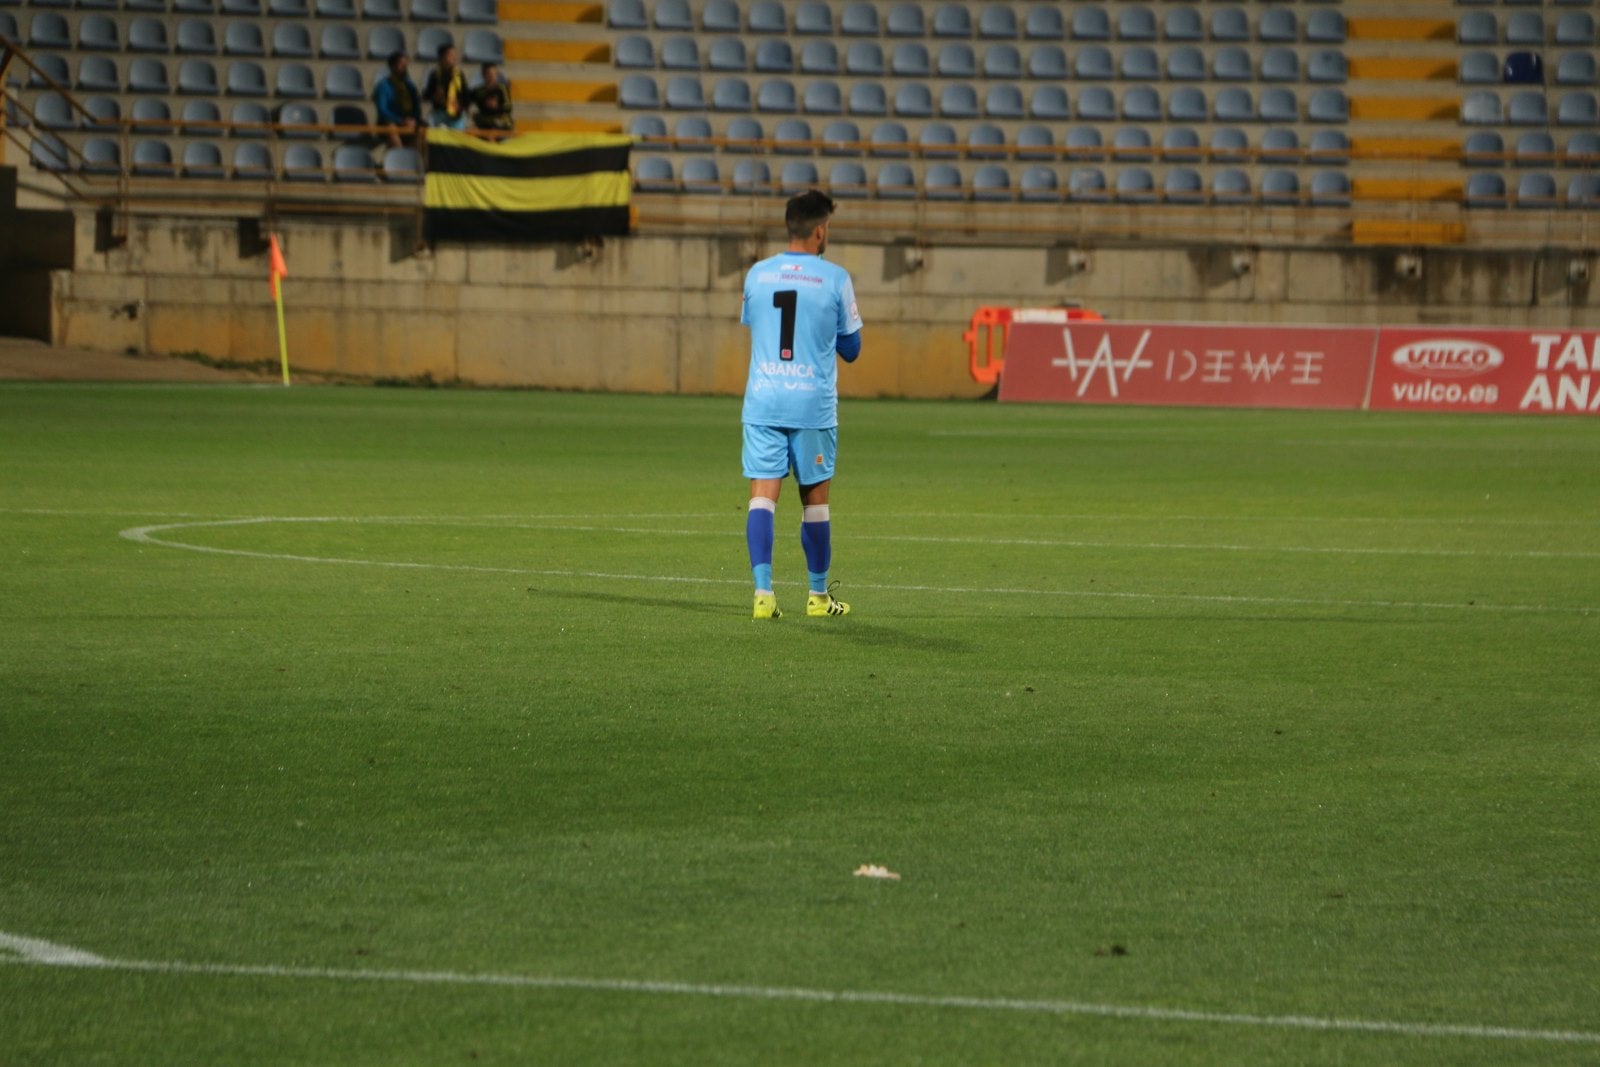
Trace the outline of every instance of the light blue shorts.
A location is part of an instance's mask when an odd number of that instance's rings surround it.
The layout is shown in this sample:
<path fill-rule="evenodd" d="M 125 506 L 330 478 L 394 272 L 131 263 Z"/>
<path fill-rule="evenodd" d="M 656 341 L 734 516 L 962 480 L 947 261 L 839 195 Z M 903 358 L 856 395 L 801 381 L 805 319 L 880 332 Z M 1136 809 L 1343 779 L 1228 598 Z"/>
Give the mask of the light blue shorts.
<path fill-rule="evenodd" d="M 744 423 L 742 457 L 744 477 L 754 479 L 782 479 L 792 471 L 799 485 L 808 486 L 830 480 L 834 474 L 837 449 L 837 428 L 821 429 L 786 429 Z"/>

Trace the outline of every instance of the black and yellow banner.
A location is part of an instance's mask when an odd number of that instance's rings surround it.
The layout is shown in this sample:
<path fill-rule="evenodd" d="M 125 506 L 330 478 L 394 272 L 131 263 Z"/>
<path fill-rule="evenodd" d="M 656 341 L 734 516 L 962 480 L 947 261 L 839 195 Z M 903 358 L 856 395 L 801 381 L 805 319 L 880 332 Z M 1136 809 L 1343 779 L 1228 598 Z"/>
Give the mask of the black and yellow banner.
<path fill-rule="evenodd" d="M 541 242 L 628 234 L 630 208 L 629 137 L 615 134 L 565 133 L 526 134 L 495 143 L 455 131 L 429 129 L 424 198 L 428 241 Z"/>

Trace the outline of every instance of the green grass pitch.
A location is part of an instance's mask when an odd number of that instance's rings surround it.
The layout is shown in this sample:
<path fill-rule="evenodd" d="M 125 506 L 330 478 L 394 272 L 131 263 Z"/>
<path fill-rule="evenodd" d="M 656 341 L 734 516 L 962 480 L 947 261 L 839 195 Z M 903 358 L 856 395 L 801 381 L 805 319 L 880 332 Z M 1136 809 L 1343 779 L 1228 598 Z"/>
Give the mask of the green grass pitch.
<path fill-rule="evenodd" d="M 806 619 L 793 484 L 778 505 L 778 622 L 751 621 L 736 400 L 463 391 L 11 385 L 0 390 L 0 1063 L 1592 1063 L 1600 1053 L 1600 821 L 1600 424 L 1593 420 L 1116 409 L 845 401 L 834 503 L 834 569 L 850 618 Z M 40 963 L 25 937 L 98 954 L 110 967 Z M 900 882 L 853 877 L 860 864 L 884 864 Z"/>

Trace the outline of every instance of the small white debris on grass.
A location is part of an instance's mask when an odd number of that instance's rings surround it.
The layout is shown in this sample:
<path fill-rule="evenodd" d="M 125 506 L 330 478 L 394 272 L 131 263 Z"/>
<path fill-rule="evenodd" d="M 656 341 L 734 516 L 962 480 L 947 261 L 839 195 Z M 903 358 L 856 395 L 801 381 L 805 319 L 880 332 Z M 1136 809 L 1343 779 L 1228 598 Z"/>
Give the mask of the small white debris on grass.
<path fill-rule="evenodd" d="M 888 869 L 882 865 L 863 864 L 853 872 L 854 876 L 897 881 L 901 879 L 901 875 Z"/>

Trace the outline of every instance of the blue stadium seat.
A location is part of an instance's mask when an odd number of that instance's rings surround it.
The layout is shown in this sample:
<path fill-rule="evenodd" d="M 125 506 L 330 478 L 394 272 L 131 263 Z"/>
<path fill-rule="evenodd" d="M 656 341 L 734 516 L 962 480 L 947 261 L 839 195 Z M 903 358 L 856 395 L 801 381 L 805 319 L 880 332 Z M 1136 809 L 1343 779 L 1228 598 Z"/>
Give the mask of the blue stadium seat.
<path fill-rule="evenodd" d="M 129 62 L 127 91 L 137 93 L 148 93 L 164 95 L 170 93 L 170 86 L 166 64 L 160 60 L 147 57 L 138 57 Z"/>
<path fill-rule="evenodd" d="M 1345 132 L 1338 129 L 1325 128 L 1313 131 L 1308 146 L 1308 152 L 1312 162 L 1326 163 L 1348 163 L 1350 150 L 1349 138 Z"/>
<path fill-rule="evenodd" d="M 40 128 L 54 130 L 75 130 L 79 124 L 78 117 L 64 96 L 59 93 L 51 91 L 39 95 L 32 104 L 36 121 Z"/>
<path fill-rule="evenodd" d="M 795 84 L 787 78 L 769 78 L 755 90 L 755 110 L 787 115 L 800 111 L 800 99 L 795 91 Z"/>
<path fill-rule="evenodd" d="M 1141 5 L 1123 6 L 1118 12 L 1117 33 L 1118 38 L 1124 41 L 1155 41 L 1157 34 L 1157 28 L 1155 16 L 1149 8 Z"/>
<path fill-rule="evenodd" d="M 972 196 L 975 201 L 1009 201 L 1013 197 L 1009 173 L 1005 167 L 991 164 L 978 167 L 974 172 L 972 182 Z"/>
<path fill-rule="evenodd" d="M 1149 161 L 1154 155 L 1152 139 L 1147 129 L 1140 127 L 1122 127 L 1115 132 L 1112 142 L 1111 153 L 1113 158 L 1122 161 Z"/>
<path fill-rule="evenodd" d="M 1179 46 L 1168 51 L 1166 63 L 1166 80 L 1177 81 L 1200 81 L 1206 78 L 1206 65 L 1203 55 L 1199 49 L 1192 46 Z"/>
<path fill-rule="evenodd" d="M 844 110 L 842 94 L 838 84 L 830 80 L 820 80 L 808 83 L 803 94 L 803 109 L 810 114 L 830 115 L 839 114 Z"/>
<path fill-rule="evenodd" d="M 1264 162 L 1298 162 L 1301 157 L 1299 139 L 1294 129 L 1286 127 L 1274 127 L 1263 131 L 1260 143 L 1259 158 Z"/>
<path fill-rule="evenodd" d="M 922 158 L 956 158 L 960 155 L 958 138 L 954 128 L 944 122 L 931 122 L 923 124 L 916 139 Z"/>
<path fill-rule="evenodd" d="M 1309 81 L 1317 83 L 1344 83 L 1348 78 L 1348 63 L 1344 52 L 1325 49 L 1311 53 L 1308 63 L 1307 77 Z"/>
<path fill-rule="evenodd" d="M 1527 91 L 1514 94 L 1509 100 L 1504 119 L 1512 125 L 1546 125 L 1549 119 L 1548 110 L 1544 94 L 1537 91 Z"/>
<path fill-rule="evenodd" d="M 1065 36 L 1065 26 L 1060 6 L 1055 4 L 1034 4 L 1028 9 L 1024 24 L 1024 36 L 1031 40 L 1062 40 Z"/>
<path fill-rule="evenodd" d="M 1103 139 L 1098 129 L 1090 126 L 1076 126 L 1068 129 L 1064 142 L 1067 158 L 1076 161 L 1091 161 L 1105 158 Z"/>
<path fill-rule="evenodd" d="M 722 192 L 719 170 L 715 159 L 700 157 L 692 157 L 684 161 L 681 167 L 683 188 L 685 192 L 695 194 L 718 194 Z"/>
<path fill-rule="evenodd" d="M 273 55 L 279 57 L 308 58 L 312 56 L 312 44 L 308 28 L 302 23 L 280 23 L 273 28 L 272 45 Z"/>
<path fill-rule="evenodd" d="M 169 177 L 176 173 L 171 148 L 165 141 L 147 139 L 142 139 L 134 143 L 131 160 L 131 171 L 135 176 L 158 177 Z"/>
<path fill-rule="evenodd" d="M 1016 85 L 1008 83 L 992 84 L 985 93 L 984 104 L 984 112 L 987 116 L 1009 119 L 1020 119 L 1026 114 L 1022 92 Z M 951 112 L 942 107 L 942 112 L 947 114 Z"/>
<path fill-rule="evenodd" d="M 794 66 L 794 55 L 787 40 L 766 40 L 758 43 L 754 56 L 754 67 L 757 72 L 785 74 L 793 72 Z"/>
<path fill-rule="evenodd" d="M 1351 202 L 1351 185 L 1348 177 L 1343 171 L 1318 171 L 1313 176 L 1310 191 L 1310 201 L 1313 206 L 1348 206 Z"/>
<path fill-rule="evenodd" d="M 186 59 L 179 65 L 176 89 L 180 94 L 202 96 L 215 96 L 219 94 L 219 86 L 215 67 L 209 61 L 198 59 Z"/>
<path fill-rule="evenodd" d="M 115 126 L 120 122 L 121 116 L 120 105 L 114 97 L 104 96 L 91 96 L 83 99 L 82 104 L 86 114 L 83 120 L 84 128 L 91 129 L 104 126 Z M 186 107 L 202 103 L 210 103 L 202 101 L 190 101 Z M 215 105 L 211 104 L 212 112 L 216 111 Z"/>
<path fill-rule="evenodd" d="M 1069 118 L 1071 112 L 1067 90 L 1061 86 L 1054 84 L 1045 84 L 1036 87 L 1030 95 L 1028 112 L 1031 117 L 1049 120 L 1064 120 Z"/>
<path fill-rule="evenodd" d="M 656 62 L 653 46 L 648 38 L 641 36 L 625 36 L 616 40 L 613 48 L 614 66 L 623 69 L 653 69 Z M 673 70 L 673 65 L 666 62 L 666 48 L 674 42 L 670 40 L 663 44 L 663 65 Z M 699 69 L 698 56 L 696 52 L 695 61 L 692 65 L 679 65 L 692 69 Z M 693 39 L 677 39 L 685 42 L 693 50 L 694 44 Z"/>
<path fill-rule="evenodd" d="M 1015 157 L 1020 160 L 1052 160 L 1056 158 L 1053 134 L 1048 126 L 1036 124 L 1028 124 L 1017 129 Z"/>
<path fill-rule="evenodd" d="M 651 76 L 634 74 L 624 77 L 619 84 L 619 105 L 625 108 L 645 108 L 654 109 L 660 107 L 660 97 L 656 81 Z"/>
<path fill-rule="evenodd" d="M 960 172 L 955 166 L 948 164 L 932 164 L 925 169 L 923 188 L 925 198 L 931 200 L 959 200 L 965 198 Z"/>
<path fill-rule="evenodd" d="M 1541 56 L 1537 53 L 1525 51 L 1507 53 L 1502 69 L 1502 81 L 1507 84 L 1519 84 L 1540 85 L 1544 83 L 1543 61 Z"/>
<path fill-rule="evenodd" d="M 1007 154 L 1005 150 L 1006 140 L 1004 132 L 1000 127 L 991 123 L 979 123 L 970 129 L 967 139 L 967 156 L 973 159 L 1005 159 Z"/>
<path fill-rule="evenodd" d="M 755 34 L 783 34 L 787 32 L 786 18 L 782 5 L 773 0 L 752 0 L 747 17 L 748 32 Z"/>
<path fill-rule="evenodd" d="M 1336 89 L 1318 89 L 1311 94 L 1306 111 L 1306 121 L 1317 123 L 1334 123 L 1343 124 L 1349 120 L 1349 109 L 1348 100 L 1343 91 Z"/>
<path fill-rule="evenodd" d="M 1305 40 L 1310 43 L 1342 44 L 1346 41 L 1347 33 L 1345 18 L 1339 10 L 1328 8 L 1321 8 L 1311 12 L 1307 18 L 1305 26 Z"/>
<path fill-rule="evenodd" d="M 931 29 L 934 37 L 968 38 L 972 36 L 973 28 L 970 14 L 963 3 L 944 3 L 935 11 Z"/>
<path fill-rule="evenodd" d="M 71 158 L 65 143 L 54 134 L 43 133 L 35 136 L 30 147 L 30 161 L 34 167 L 54 172 L 66 171 L 71 168 Z"/>
<path fill-rule="evenodd" d="M 614 29 L 647 29 L 648 23 L 643 0 L 611 0 L 608 6 L 608 25 Z"/>
<path fill-rule="evenodd" d="M 1203 203 L 1205 198 L 1204 187 L 1199 173 L 1195 169 L 1184 167 L 1170 168 L 1166 173 L 1163 194 L 1164 199 L 1173 203 Z"/>
<path fill-rule="evenodd" d="M 318 94 L 313 74 L 307 64 L 291 63 L 278 66 L 275 82 L 275 95 L 284 98 L 306 99 L 315 98 Z"/>
<path fill-rule="evenodd" d="M 708 33 L 739 33 L 741 29 L 741 18 L 737 3 L 732 0 L 707 0 L 701 15 L 701 29 Z"/>
<path fill-rule="evenodd" d="M 1192 127 L 1184 126 L 1168 126 L 1162 137 L 1162 158 L 1169 162 L 1178 161 L 1196 161 L 1202 158 L 1201 143 L 1198 132 Z"/>
<path fill-rule="evenodd" d="M 814 40 L 805 42 L 801 50 L 799 61 L 799 69 L 802 73 L 817 75 L 836 75 L 839 71 L 839 55 L 836 45 L 830 40 Z"/>
<path fill-rule="evenodd" d="M 914 118 L 930 117 L 933 113 L 933 97 L 927 85 L 922 83 L 908 83 L 897 86 L 894 99 L 894 111 L 896 115 Z"/>
<path fill-rule="evenodd" d="M 967 83 L 951 83 L 941 89 L 939 101 L 939 112 L 942 116 L 952 118 L 976 118 L 979 113 L 977 93 L 974 87 Z"/>
<path fill-rule="evenodd" d="M 1074 65 L 1075 77 L 1079 80 L 1095 80 L 1108 81 L 1113 79 L 1115 75 L 1114 61 L 1108 49 L 1097 45 L 1091 45 L 1078 50 Z"/>
<path fill-rule="evenodd" d="M 255 101 L 241 101 L 234 104 L 229 114 L 230 135 L 237 138 L 262 138 L 267 136 L 266 130 L 257 127 L 269 125 L 272 121 L 271 114 L 263 104 Z"/>
<path fill-rule="evenodd" d="M 910 167 L 904 164 L 895 163 L 885 165 L 880 169 L 876 178 L 875 186 L 877 197 L 885 199 L 913 199 L 916 194 L 916 184 L 914 175 Z"/>
<path fill-rule="evenodd" d="M 672 191 L 677 188 L 671 160 L 663 157 L 641 157 L 634 163 L 634 181 L 639 189 L 649 191 Z"/>
<path fill-rule="evenodd" d="M 1201 123 L 1209 120 L 1208 103 L 1203 91 L 1193 86 L 1180 86 L 1170 91 L 1168 99 L 1168 117 L 1170 121 Z"/>
<path fill-rule="evenodd" d="M 268 0 L 267 7 L 267 12 L 270 17 L 278 19 L 302 19 L 310 17 L 310 9 L 307 0 Z M 417 17 L 413 6 L 413 18 Z M 418 0 L 412 0 L 414 5 Z"/>
<path fill-rule="evenodd" d="M 1530 130 L 1519 135 L 1513 148 L 1514 164 L 1520 167 L 1529 167 L 1534 166 L 1551 167 L 1556 165 L 1556 148 L 1554 139 L 1547 130 Z"/>
<path fill-rule="evenodd" d="M 925 24 L 923 12 L 919 5 L 911 3 L 896 3 L 889 8 L 886 24 L 886 33 L 892 37 L 925 37 Z"/>
<path fill-rule="evenodd" d="M 1567 92 L 1562 94 L 1558 102 L 1556 120 L 1559 126 L 1594 126 L 1600 123 L 1600 113 L 1597 113 L 1597 104 L 1595 94 L 1586 92 Z"/>
<path fill-rule="evenodd" d="M 59 14 L 47 11 L 34 14 L 30 20 L 27 43 L 30 48 L 41 49 L 69 50 L 73 47 L 68 24 L 65 18 Z"/>
<path fill-rule="evenodd" d="M 367 143 L 370 137 L 362 128 L 371 124 L 372 120 L 363 106 L 349 103 L 333 105 L 331 121 L 336 128 L 334 136 L 345 143 Z"/>
<path fill-rule="evenodd" d="M 1250 55 L 1242 47 L 1223 47 L 1215 50 L 1212 54 L 1212 78 L 1219 81 L 1248 82 L 1254 79 Z"/>
<path fill-rule="evenodd" d="M 1564 148 L 1563 159 L 1566 165 L 1573 166 L 1593 167 L 1600 162 L 1600 134 L 1589 132 L 1574 133 L 1568 140 Z"/>
<path fill-rule="evenodd" d="M 354 65 L 344 64 L 336 64 L 326 69 L 323 92 L 323 98 L 333 100 L 363 100 L 367 96 L 361 72 Z"/>
<path fill-rule="evenodd" d="M 318 52 L 321 59 L 350 60 L 361 59 L 360 39 L 353 25 L 338 23 L 324 26 L 320 34 Z"/>
<path fill-rule="evenodd" d="M 418 29 L 415 58 L 424 64 L 431 65 L 435 62 L 441 47 L 454 44 L 454 37 L 449 29 L 437 26 L 426 26 Z M 425 74 L 423 70 L 418 74 Z"/>
<path fill-rule="evenodd" d="M 738 162 L 734 168 L 732 184 L 734 192 L 757 193 L 769 191 L 772 184 L 770 172 L 767 164 L 760 160 L 745 159 Z"/>
<path fill-rule="evenodd" d="M 140 16 L 131 21 L 128 28 L 127 47 L 130 52 L 154 54 L 163 54 L 169 51 L 168 39 L 165 25 L 154 17 Z"/>
<path fill-rule="evenodd" d="M 1498 84 L 1501 80 L 1501 64 L 1498 56 L 1491 52 L 1483 51 L 1473 51 L 1460 54 L 1458 62 L 1458 80 L 1464 84 Z"/>
<path fill-rule="evenodd" d="M 185 177 L 208 179 L 219 179 L 225 176 L 222 154 L 218 146 L 210 142 L 189 142 L 183 149 L 181 172 Z"/>
<path fill-rule="evenodd" d="M 1253 98 L 1248 90 L 1237 86 L 1227 86 L 1217 91 L 1213 101 L 1214 117 L 1217 122 L 1252 122 L 1257 118 Z"/>
<path fill-rule="evenodd" d="M 795 33 L 801 35 L 831 37 L 833 33 L 833 24 L 832 13 L 828 5 L 817 0 L 807 0 L 798 5 L 795 15 Z"/>
<path fill-rule="evenodd" d="M 928 77 L 931 72 L 931 62 L 926 46 L 918 42 L 909 42 L 895 45 L 891 52 L 889 68 L 891 75 L 898 77 Z"/>
<path fill-rule="evenodd" d="M 1469 176 L 1465 189 L 1465 205 L 1469 208 L 1502 208 L 1506 206 L 1506 188 L 1503 176 L 1496 172 L 1476 172 Z"/>
<path fill-rule="evenodd" d="M 1193 7 L 1180 5 L 1169 8 L 1163 20 L 1163 36 L 1167 41 L 1190 42 L 1198 42 L 1204 39 L 1203 23 L 1198 10 Z"/>
<path fill-rule="evenodd" d="M 853 114 L 875 116 L 882 116 L 888 114 L 887 96 L 884 88 L 881 84 L 873 82 L 858 82 L 850 86 L 848 97 L 848 110 Z"/>
<path fill-rule="evenodd" d="M 1575 51 L 1561 54 L 1558 58 L 1555 76 L 1555 84 L 1588 86 L 1596 84 L 1596 59 L 1592 53 Z"/>
<path fill-rule="evenodd" d="M 1242 162 L 1249 160 L 1249 146 L 1248 139 L 1244 132 L 1236 127 L 1218 127 L 1212 131 L 1209 146 L 1210 159 L 1214 162 Z"/>
<path fill-rule="evenodd" d="M 1477 45 L 1493 45 L 1499 42 L 1497 22 L 1494 13 L 1485 11 L 1471 11 L 1463 14 L 1457 21 L 1457 40 L 1458 44 Z"/>
<path fill-rule="evenodd" d="M 1098 86 L 1089 86 L 1081 90 L 1078 96 L 1077 116 L 1080 120 L 1094 122 L 1107 122 L 1114 121 L 1116 117 L 1116 103 L 1111 90 Z"/>
<path fill-rule="evenodd" d="M 1462 123 L 1472 125 L 1501 125 L 1503 112 L 1500 98 L 1496 92 L 1485 90 L 1478 90 L 1466 94 L 1462 102 L 1460 114 Z"/>
<path fill-rule="evenodd" d="M 707 64 L 710 70 L 720 72 L 741 72 L 748 69 L 749 62 L 744 42 L 739 38 L 723 37 L 712 40 L 707 51 Z"/>
<path fill-rule="evenodd" d="M 1210 25 L 1210 37 L 1213 41 L 1224 42 L 1244 42 L 1250 39 L 1250 29 L 1248 17 L 1242 8 L 1228 6 L 1214 9 L 1211 14 Z"/>
<path fill-rule="evenodd" d="M 1520 11 L 1509 14 L 1507 18 L 1505 32 L 1505 42 L 1514 45 L 1529 45 L 1542 46 L 1545 42 L 1545 31 L 1542 17 L 1538 12 Z"/>
<path fill-rule="evenodd" d="M 846 74 L 857 76 L 878 77 L 884 73 L 885 67 L 882 49 L 876 42 L 858 41 L 850 44 L 846 52 L 845 61 Z"/>
<path fill-rule="evenodd" d="M 868 196 L 870 192 L 870 185 L 865 167 L 857 162 L 847 161 L 834 164 L 830 169 L 827 181 L 831 195 L 837 198 L 855 198 Z"/>
<path fill-rule="evenodd" d="M 1300 68 L 1298 55 L 1293 49 L 1285 47 L 1273 47 L 1264 50 L 1261 55 L 1260 72 L 1260 79 L 1265 82 L 1298 82 L 1300 77 Z M 1314 77 L 1310 80 L 1329 80 Z M 1343 81 L 1343 77 L 1331 80 Z"/>
<path fill-rule="evenodd" d="M 499 22 L 497 0 L 460 0 L 457 11 L 457 21 L 462 23 L 495 25 Z"/>
<path fill-rule="evenodd" d="M 1159 81 L 1161 76 L 1159 59 L 1154 49 L 1144 46 L 1133 46 L 1123 50 L 1120 65 L 1120 74 L 1123 80 L 1138 81 Z"/>
<path fill-rule="evenodd" d="M 1275 86 L 1261 90 L 1257 117 L 1260 121 L 1278 123 L 1293 123 L 1300 121 L 1300 115 L 1298 99 L 1294 91 L 1280 86 Z"/>
<path fill-rule="evenodd" d="M 714 135 L 710 120 L 705 115 L 685 115 L 678 118 L 673 128 L 672 139 L 674 148 L 699 150 L 708 149 L 708 143 Z M 656 116 L 646 116 L 657 123 L 663 136 L 666 132 L 664 120 Z"/>
<path fill-rule="evenodd" d="M 83 160 L 81 169 L 84 173 L 100 175 L 116 175 L 121 173 L 120 147 L 116 141 L 109 138 L 93 138 L 86 141 L 81 149 Z"/>
<path fill-rule="evenodd" d="M 1518 182 L 1515 206 L 1520 209 L 1546 209 L 1556 206 L 1558 191 L 1555 179 L 1549 172 L 1531 172 L 1522 174 Z"/>
<path fill-rule="evenodd" d="M 665 87 L 664 102 L 667 109 L 698 111 L 707 109 L 703 86 L 698 76 L 678 75 L 670 78 Z M 737 78 L 724 78 L 715 83 L 711 105 L 713 109 L 727 111 L 745 111 L 750 109 L 749 83 Z"/>
<path fill-rule="evenodd" d="M 1566 204 L 1570 207 L 1592 208 L 1600 206 L 1600 175 L 1591 174 L 1574 175 L 1569 182 L 1566 195 Z"/>
<path fill-rule="evenodd" d="M 1043 45 L 1034 47 L 1028 56 L 1028 76 L 1035 79 L 1048 80 L 1064 80 L 1069 76 L 1066 53 L 1061 47 L 1054 45 Z"/>
<path fill-rule="evenodd" d="M 897 122 L 879 122 L 873 129 L 870 136 L 871 154 L 880 157 L 904 157 L 910 154 L 907 146 L 912 142 L 905 126 Z"/>
<path fill-rule="evenodd" d="M 466 30 L 463 41 L 461 57 L 464 63 L 472 65 L 491 64 L 499 65 L 504 62 L 503 43 L 498 33 L 493 30 L 480 28 Z"/>
<path fill-rule="evenodd" d="M 392 23 L 402 20 L 402 16 L 399 0 L 361 0 L 361 18 Z M 260 0 L 222 0 L 224 13 L 251 14 L 260 15 Z M 235 6 L 241 9 L 235 12 L 229 10 Z"/>
<path fill-rule="evenodd" d="M 322 136 L 319 131 L 312 129 L 293 129 L 289 127 L 312 127 L 320 124 L 320 116 L 312 105 L 302 102 L 291 102 L 280 107 L 275 118 L 275 125 L 286 128 L 279 131 L 279 136 L 285 139 L 320 140 Z"/>
<path fill-rule="evenodd" d="M 964 42 L 950 42 L 941 46 L 938 55 L 936 68 L 939 76 L 970 79 L 977 77 L 977 63 L 972 47 Z"/>
<path fill-rule="evenodd" d="M 688 0 L 657 0 L 654 7 L 653 16 L 654 25 L 658 30 L 690 32 L 696 29 L 695 24 Z M 643 22 L 628 28 L 644 28 Z M 644 17 L 641 7 L 640 18 Z"/>
<path fill-rule="evenodd" d="M 1595 24 L 1593 16 L 1586 12 L 1567 12 L 1561 14 L 1557 23 L 1554 36 L 1555 44 L 1559 46 L 1592 47 L 1595 42 Z"/>
<path fill-rule="evenodd" d="M 1154 88 L 1144 85 L 1137 85 L 1128 88 L 1124 91 L 1121 102 L 1121 116 L 1124 120 L 1138 122 L 1161 122 L 1162 105 L 1159 95 Z"/>
<path fill-rule="evenodd" d="M 821 154 L 835 156 L 859 156 L 862 151 L 860 144 L 862 137 L 858 126 L 853 122 L 846 120 L 838 120 L 828 123 L 822 133 L 823 148 Z"/>
<path fill-rule="evenodd" d="M 249 142 L 245 142 L 236 146 L 233 157 L 232 168 L 232 177 L 241 180 L 266 180 L 272 177 L 275 172 L 275 166 L 270 152 L 265 145 Z"/>
<path fill-rule="evenodd" d="M 1213 173 L 1211 194 L 1213 202 L 1225 204 L 1236 204 L 1249 202 L 1251 198 L 1251 186 L 1248 176 L 1242 171 L 1235 169 L 1222 169 Z"/>
<path fill-rule="evenodd" d="M 1485 130 L 1471 133 L 1463 143 L 1462 158 L 1466 166 L 1502 166 L 1505 147 L 1501 136 L 1498 132 Z"/>
<path fill-rule="evenodd" d="M 978 33 L 981 38 L 993 40 L 999 39 L 1004 40 L 1015 39 L 1018 35 L 1019 29 L 1015 14 L 1010 6 L 1002 3 L 983 3 L 980 9 Z"/>
<path fill-rule="evenodd" d="M 730 121 L 725 132 L 725 141 L 730 142 L 724 145 L 724 152 L 736 153 L 764 152 L 765 148 L 755 143 L 765 139 L 764 129 L 760 121 L 748 116 L 740 116 Z"/>
<path fill-rule="evenodd" d="M 1111 37 L 1111 27 L 1109 17 L 1104 8 L 1092 5 L 1075 6 L 1072 16 L 1071 27 L 1073 39 L 1083 41 L 1108 41 Z"/>
<path fill-rule="evenodd" d="M 983 58 L 983 73 L 985 77 L 996 79 L 1016 80 L 1023 76 L 1021 53 L 1015 45 L 1001 43 L 991 45 L 986 48 Z"/>
<path fill-rule="evenodd" d="M 152 96 L 138 99 L 133 102 L 129 115 L 130 120 L 136 124 L 135 132 L 155 134 L 169 134 L 174 132 L 170 109 L 164 99 Z"/>
<path fill-rule="evenodd" d="M 1108 199 L 1105 175 L 1099 168 L 1089 167 L 1075 167 L 1070 173 L 1068 181 L 1068 196 L 1069 200 L 1092 202 L 1103 202 Z"/>
<path fill-rule="evenodd" d="M 1292 8 L 1284 6 L 1270 6 L 1262 9 L 1257 25 L 1257 40 L 1268 43 L 1295 43 L 1299 36 L 1296 16 Z"/>
<path fill-rule="evenodd" d="M 1055 202 L 1060 200 L 1059 178 L 1053 167 L 1033 166 L 1023 172 L 1020 183 L 1020 197 L 1023 201 L 1034 202 Z"/>
<path fill-rule="evenodd" d="M 1123 202 L 1148 203 L 1157 200 L 1154 180 L 1149 170 L 1142 167 L 1124 168 L 1117 174 L 1115 186 L 1116 199 Z"/>
<path fill-rule="evenodd" d="M 102 15 L 86 15 L 79 21 L 77 33 L 77 46 L 79 50 L 119 51 L 120 45 L 117 24 L 109 17 Z"/>
<path fill-rule="evenodd" d="M 787 119 L 778 123 L 773 132 L 773 152 L 782 155 L 810 155 L 813 151 L 810 143 L 813 139 L 810 124 L 802 119 Z"/>
<path fill-rule="evenodd" d="M 1261 196 L 1264 203 L 1279 205 L 1294 205 L 1301 201 L 1298 175 L 1292 170 L 1274 169 L 1266 171 L 1261 182 Z"/>
<path fill-rule="evenodd" d="M 224 53 L 231 56 L 245 56 L 260 57 L 266 54 L 265 44 L 259 26 L 250 22 L 231 20 L 225 24 L 223 46 Z M 393 33 L 400 32 L 387 27 Z M 389 54 L 384 51 L 383 56 Z"/>
<path fill-rule="evenodd" d="M 82 92 L 118 92 L 121 88 L 121 79 L 116 62 L 109 57 L 98 55 L 89 55 L 80 58 L 76 87 Z M 43 67 L 42 59 L 59 60 L 63 69 L 46 71 L 64 86 L 69 82 L 65 69 L 65 61 L 56 56 L 35 57 L 35 62 Z M 42 83 L 35 80 L 38 75 L 32 75 L 29 82 L 31 87 Z"/>
<path fill-rule="evenodd" d="M 857 2 L 845 5 L 840 17 L 840 34 L 848 36 L 859 36 L 876 37 L 879 33 L 879 22 L 876 8 L 870 3 Z"/>

